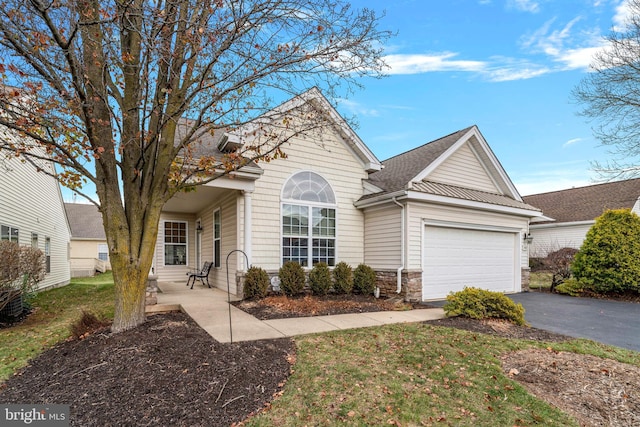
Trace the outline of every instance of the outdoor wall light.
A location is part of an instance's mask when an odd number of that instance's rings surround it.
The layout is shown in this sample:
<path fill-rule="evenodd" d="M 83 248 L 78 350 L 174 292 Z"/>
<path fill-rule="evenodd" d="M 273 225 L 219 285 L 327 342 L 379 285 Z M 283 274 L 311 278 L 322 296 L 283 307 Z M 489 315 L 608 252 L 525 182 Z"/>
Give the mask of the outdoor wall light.
<path fill-rule="evenodd" d="M 201 233 L 203 230 L 203 228 L 201 224 L 199 222 L 196 227 L 196 231 L 197 233 Z"/>
<path fill-rule="evenodd" d="M 533 238 L 530 233 L 524 233 L 523 238 L 524 242 L 530 245 L 532 243 L 533 239 Z"/>

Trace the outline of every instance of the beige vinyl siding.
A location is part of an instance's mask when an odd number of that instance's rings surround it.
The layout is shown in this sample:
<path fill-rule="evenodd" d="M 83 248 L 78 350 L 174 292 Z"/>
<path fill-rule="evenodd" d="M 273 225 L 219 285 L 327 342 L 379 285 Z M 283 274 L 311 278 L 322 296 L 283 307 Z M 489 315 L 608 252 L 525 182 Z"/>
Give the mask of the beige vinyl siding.
<path fill-rule="evenodd" d="M 500 193 L 495 184 L 472 150 L 468 142 L 463 145 L 425 178 L 427 180 L 452 185 L 494 193 Z"/>
<path fill-rule="evenodd" d="M 530 257 L 544 257 L 549 253 L 564 247 L 569 247 L 579 249 L 585 238 L 587 232 L 593 224 L 582 224 L 578 225 L 567 225 L 555 227 L 548 227 L 538 228 L 532 224 L 530 231 L 533 239 L 530 251 Z"/>
<path fill-rule="evenodd" d="M 155 271 L 162 281 L 184 281 L 186 284 L 187 274 L 191 268 L 195 266 L 195 221 L 197 217 L 194 215 L 163 212 L 161 215 L 157 240 L 155 258 Z M 183 221 L 187 223 L 187 265 L 183 266 L 164 265 L 164 225 L 165 221 Z"/>
<path fill-rule="evenodd" d="M 77 272 L 86 272 L 85 275 L 89 275 L 93 274 L 98 256 L 98 249 L 101 244 L 105 245 L 107 244 L 106 240 L 92 239 L 81 240 L 77 239 L 72 239 L 70 243 L 70 259 L 72 275 L 77 274 Z M 106 267 L 107 269 L 111 269 L 110 263 L 107 260 Z"/>
<path fill-rule="evenodd" d="M 202 244 L 202 257 L 203 262 L 213 262 L 214 248 L 213 249 L 214 234 L 213 213 L 220 208 L 221 230 L 221 252 L 220 256 L 221 268 L 212 268 L 209 278 L 211 285 L 226 291 L 227 287 L 226 276 L 227 272 L 226 265 L 226 258 L 229 253 L 236 249 L 241 249 L 241 245 L 238 239 L 238 231 L 237 220 L 238 210 L 237 206 L 240 192 L 236 191 L 230 191 L 229 194 L 217 201 L 200 214 L 204 228 Z M 231 293 L 235 293 L 235 285 L 238 255 L 234 254 L 229 259 L 229 276 Z"/>
<path fill-rule="evenodd" d="M 439 221 L 494 227 L 500 227 L 518 229 L 523 232 L 527 230 L 528 224 L 528 218 L 511 215 L 458 207 L 439 205 L 431 205 L 413 202 L 408 204 L 407 246 L 408 264 L 407 268 L 411 270 L 417 270 L 421 268 L 422 258 L 422 236 L 424 225 L 424 220 Z M 521 263 L 523 267 L 528 265 L 526 250 L 521 249 Z"/>
<path fill-rule="evenodd" d="M 369 208 L 365 210 L 365 243 L 364 262 L 375 269 L 397 269 L 401 264 L 401 223 L 402 209 L 396 205 L 391 206 L 377 207 Z"/>
<path fill-rule="evenodd" d="M 338 135 L 332 131 L 326 131 L 321 144 L 297 138 L 284 145 L 283 149 L 289 158 L 259 164 L 264 170 L 264 174 L 256 183 L 255 191 L 252 196 L 253 244 L 253 264 L 258 265 L 268 270 L 277 270 L 281 265 L 281 190 L 287 179 L 298 171 L 313 171 L 329 182 L 337 199 L 336 217 L 336 262 L 344 261 L 354 266 L 364 261 L 364 228 L 363 213 L 354 207 L 353 203 L 362 196 L 362 181 L 367 175 L 362 164 L 345 145 Z M 239 211 L 239 217 L 242 223 L 243 213 Z"/>
<path fill-rule="evenodd" d="M 15 159 L 3 159 L 0 174 L 0 224 L 9 226 L 19 229 L 19 245 L 31 246 L 32 233 L 36 233 L 38 237 L 38 248 L 44 252 L 45 248 L 45 238 L 50 238 L 51 270 L 39 284 L 38 289 L 44 289 L 69 283 L 70 277 L 69 247 L 70 233 L 59 187 L 54 178 L 37 171 L 31 164 Z M 52 164 L 43 162 L 39 166 L 53 174 L 54 169 Z"/>

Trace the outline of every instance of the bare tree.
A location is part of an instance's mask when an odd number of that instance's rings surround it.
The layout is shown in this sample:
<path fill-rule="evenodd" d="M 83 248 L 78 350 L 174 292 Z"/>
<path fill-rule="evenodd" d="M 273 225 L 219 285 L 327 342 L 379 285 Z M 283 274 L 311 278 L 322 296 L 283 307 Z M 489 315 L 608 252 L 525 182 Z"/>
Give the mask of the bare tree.
<path fill-rule="evenodd" d="M 614 159 L 606 163 L 594 162 L 593 167 L 603 178 L 611 180 L 632 178 L 640 176 L 640 0 L 628 0 L 629 14 L 624 28 L 614 28 L 606 38 L 606 45 L 595 56 L 591 66 L 592 70 L 572 92 L 573 98 L 584 106 L 581 114 L 597 122 L 593 130 L 595 135 L 603 145 L 611 147 L 610 153 L 614 155 Z"/>
<path fill-rule="evenodd" d="M 114 331 L 123 331 L 143 323 L 146 279 L 151 266 L 161 208 L 175 193 L 212 180 L 240 168 L 249 161 L 282 156 L 281 144 L 296 134 L 322 130 L 327 114 L 302 101 L 296 113 L 282 111 L 266 114 L 273 105 L 272 98 L 297 93 L 317 85 L 331 98 L 340 84 L 349 92 L 361 75 L 380 76 L 383 69 L 381 45 L 390 33 L 378 30 L 378 18 L 369 10 L 354 11 L 343 0 L 0 0 L 0 73 L 5 90 L 0 91 L 0 129 L 4 136 L 0 148 L 36 162 L 43 157 L 59 164 L 58 180 L 83 196 L 83 183 L 95 184 L 106 233 L 116 288 Z M 215 158 L 202 153 L 202 141 L 219 129 L 246 131 L 241 135 L 252 138 L 242 151 Z"/>

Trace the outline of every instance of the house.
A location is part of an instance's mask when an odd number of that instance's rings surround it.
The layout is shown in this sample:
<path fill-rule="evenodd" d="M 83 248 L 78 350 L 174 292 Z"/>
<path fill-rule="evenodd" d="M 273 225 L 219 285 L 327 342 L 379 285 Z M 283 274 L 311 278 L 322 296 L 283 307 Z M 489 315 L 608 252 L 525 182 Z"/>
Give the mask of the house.
<path fill-rule="evenodd" d="M 53 163 L 38 160 L 36 164 L 25 159 L 8 156 L 4 151 L 0 151 L 0 240 L 10 240 L 25 246 L 31 246 L 42 250 L 45 255 L 45 276 L 38 286 L 39 290 L 68 284 L 70 280 L 70 267 L 68 254 L 70 237 L 70 233 L 59 185 L 54 177 L 55 171 Z"/>
<path fill-rule="evenodd" d="M 579 249 L 585 238 L 587 232 L 595 222 L 595 218 L 601 215 L 604 211 L 612 209 L 629 209 L 640 215 L 640 178 L 621 181 L 611 182 L 563 190 L 531 195 L 523 197 L 526 203 L 536 206 L 544 211 L 544 216 L 533 220 L 530 226 L 530 231 L 533 238 L 531 256 L 544 257 L 550 252 L 565 247 L 569 247 Z"/>
<path fill-rule="evenodd" d="M 68 220 L 71 232 L 70 252 L 71 272 L 71 277 L 82 277 L 91 276 L 98 272 L 104 272 L 111 269 L 109 258 L 108 248 L 101 214 L 97 207 L 92 204 L 66 203 L 64 205 Z"/>
<path fill-rule="evenodd" d="M 261 266 L 273 277 L 285 261 L 297 261 L 307 269 L 320 260 L 332 266 L 343 260 L 353 266 L 364 262 L 376 270 L 382 295 L 400 294 L 407 300 L 439 299 L 466 286 L 476 286 L 507 292 L 519 292 L 528 281 L 528 248 L 522 238 L 528 231 L 529 219 L 542 215 L 540 211 L 524 202 L 477 127 L 473 126 L 382 162 L 368 148 L 317 89 L 312 89 L 278 107 L 282 112 L 309 105 L 331 121 L 332 125 L 320 134 L 294 137 L 283 146 L 288 159 L 247 165 L 228 177 L 219 178 L 190 192 L 177 194 L 163 207 L 153 268 L 160 281 L 186 281 L 186 272 L 212 260 L 214 265 L 209 277 L 212 285 L 241 295 L 241 278 L 248 265 Z M 228 136 L 204 144 L 223 151 L 229 141 L 239 141 Z"/>

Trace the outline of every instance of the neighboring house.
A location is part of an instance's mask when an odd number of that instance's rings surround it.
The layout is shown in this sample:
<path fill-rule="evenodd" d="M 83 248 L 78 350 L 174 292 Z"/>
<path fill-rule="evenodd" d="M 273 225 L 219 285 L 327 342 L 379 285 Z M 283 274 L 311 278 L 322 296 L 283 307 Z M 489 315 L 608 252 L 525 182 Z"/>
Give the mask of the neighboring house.
<path fill-rule="evenodd" d="M 91 204 L 65 203 L 65 208 L 71 231 L 70 257 L 71 265 L 71 273 L 72 277 L 81 277 L 92 276 L 97 272 L 104 272 L 111 269 L 106 238 L 103 225 L 101 213 L 95 205 Z"/>
<path fill-rule="evenodd" d="M 549 253 L 564 247 L 570 247 L 579 249 L 585 238 L 587 232 L 595 222 L 595 219 L 607 210 L 626 208 L 640 215 L 640 179 L 632 179 L 622 181 L 606 183 L 545 193 L 531 195 L 523 197 L 526 203 L 536 206 L 543 211 L 544 216 L 532 221 L 530 231 L 533 238 L 531 256 L 544 257 Z"/>
<path fill-rule="evenodd" d="M 22 158 L 8 158 L 5 152 L 0 151 L 0 240 L 17 241 L 20 245 L 36 247 L 45 253 L 45 276 L 38 286 L 39 290 L 68 284 L 70 279 L 70 266 L 68 257 L 70 234 L 59 185 L 56 179 L 40 171 L 30 162 Z M 56 172 L 51 162 L 37 161 L 37 167 L 51 174 Z"/>
<path fill-rule="evenodd" d="M 504 170 L 477 128 L 472 126 L 381 163 L 317 90 L 313 89 L 278 107 L 284 111 L 307 101 L 333 120 L 333 129 L 323 131 L 320 141 L 312 137 L 296 138 L 282 147 L 289 158 L 245 166 L 231 177 L 217 179 L 191 192 L 178 194 L 165 205 L 161 218 L 154 267 L 160 281 L 186 281 L 186 273 L 208 261 L 215 263 L 209 277 L 212 285 L 241 295 L 240 279 L 246 268 L 245 259 L 236 249 L 244 250 L 250 264 L 263 267 L 273 278 L 286 260 L 298 261 L 307 269 L 320 260 L 332 266 L 343 260 L 354 267 L 363 262 L 377 270 L 382 295 L 401 294 L 408 300 L 439 299 L 466 286 L 476 286 L 504 292 L 519 292 L 528 281 L 528 247 L 523 241 L 531 218 L 542 215 L 539 210 L 524 203 Z M 225 149 L 226 137 L 217 144 L 217 149 Z M 225 267 L 229 254 L 229 272 Z M 213 140 L 204 145 L 215 146 Z"/>

